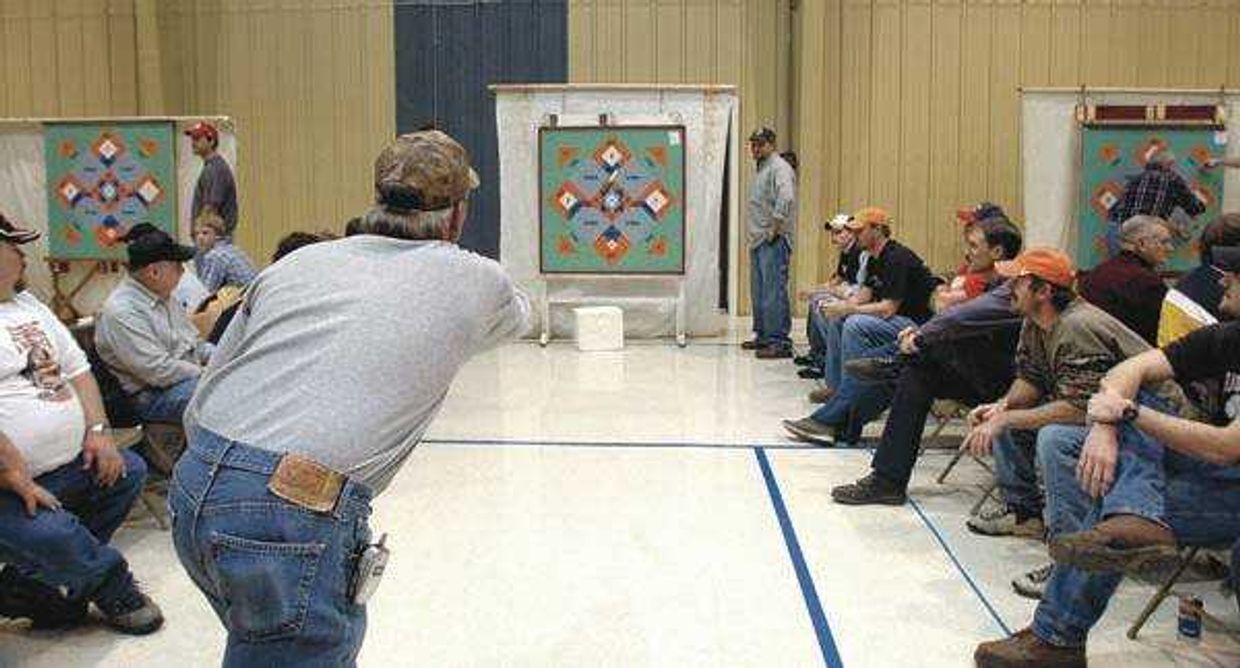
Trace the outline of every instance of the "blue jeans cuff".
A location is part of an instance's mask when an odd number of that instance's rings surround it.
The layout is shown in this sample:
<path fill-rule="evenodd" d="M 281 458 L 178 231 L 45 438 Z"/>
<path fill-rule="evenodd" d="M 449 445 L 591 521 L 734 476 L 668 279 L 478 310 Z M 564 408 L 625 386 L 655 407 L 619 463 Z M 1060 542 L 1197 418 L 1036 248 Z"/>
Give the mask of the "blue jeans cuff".
<path fill-rule="evenodd" d="M 1081 647 L 1085 645 L 1088 632 L 1088 626 L 1072 620 L 1070 615 L 1059 615 L 1049 610 L 1048 605 L 1044 602 L 1037 607 L 1031 629 L 1036 636 L 1045 642 L 1055 646 L 1064 648 Z"/>

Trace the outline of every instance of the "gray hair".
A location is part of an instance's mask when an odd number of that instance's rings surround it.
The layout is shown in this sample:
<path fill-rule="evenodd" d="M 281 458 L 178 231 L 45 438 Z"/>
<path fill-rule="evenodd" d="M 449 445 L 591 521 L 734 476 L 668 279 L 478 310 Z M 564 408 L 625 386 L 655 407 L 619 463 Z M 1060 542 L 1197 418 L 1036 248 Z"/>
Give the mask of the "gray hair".
<path fill-rule="evenodd" d="M 1120 241 L 1124 244 L 1135 244 L 1142 239 L 1152 235 L 1158 227 L 1167 228 L 1167 224 L 1163 219 L 1148 215 L 1136 215 L 1129 218 L 1122 223 L 1120 230 Z"/>
<path fill-rule="evenodd" d="M 347 235 L 360 234 L 371 234 L 403 239 L 417 240 L 440 239 L 444 226 L 449 223 L 456 209 L 455 206 L 432 211 L 418 211 L 396 213 L 381 205 L 376 205 L 362 215 L 355 226 L 351 224 Z"/>

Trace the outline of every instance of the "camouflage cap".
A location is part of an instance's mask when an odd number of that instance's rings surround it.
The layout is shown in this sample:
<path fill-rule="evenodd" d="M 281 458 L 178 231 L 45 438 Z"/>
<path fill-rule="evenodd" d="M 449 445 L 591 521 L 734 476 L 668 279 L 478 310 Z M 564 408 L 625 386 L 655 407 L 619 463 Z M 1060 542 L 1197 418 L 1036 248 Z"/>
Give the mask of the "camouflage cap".
<path fill-rule="evenodd" d="M 480 179 L 470 165 L 468 153 L 461 145 L 448 135 L 438 130 L 428 130 L 400 135 L 380 153 L 375 162 L 375 189 L 378 203 L 398 211 L 431 211 L 444 209 L 465 198 L 470 191 L 478 187 Z"/>

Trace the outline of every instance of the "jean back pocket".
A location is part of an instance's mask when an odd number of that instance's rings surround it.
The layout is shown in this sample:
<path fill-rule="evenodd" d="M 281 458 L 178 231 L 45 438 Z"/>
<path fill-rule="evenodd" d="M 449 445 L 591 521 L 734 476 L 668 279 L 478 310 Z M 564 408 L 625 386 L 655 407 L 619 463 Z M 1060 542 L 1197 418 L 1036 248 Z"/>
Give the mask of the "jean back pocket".
<path fill-rule="evenodd" d="M 213 531 L 210 540 L 213 567 L 225 609 L 226 623 L 229 631 L 247 641 L 273 640 L 295 636 L 300 632 L 305 622 L 314 580 L 325 545 L 321 543 L 290 543 L 259 541 Z"/>

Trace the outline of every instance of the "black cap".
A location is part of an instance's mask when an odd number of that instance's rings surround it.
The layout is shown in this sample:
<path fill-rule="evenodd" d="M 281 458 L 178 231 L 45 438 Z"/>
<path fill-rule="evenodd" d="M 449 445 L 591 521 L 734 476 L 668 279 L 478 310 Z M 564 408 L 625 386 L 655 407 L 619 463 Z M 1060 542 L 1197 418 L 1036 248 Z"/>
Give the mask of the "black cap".
<path fill-rule="evenodd" d="M 4 241 L 17 245 L 25 244 L 39 238 L 42 235 L 37 231 L 20 228 L 0 214 L 0 241 Z"/>
<path fill-rule="evenodd" d="M 148 223 L 140 223 L 131 228 L 122 238 L 128 245 L 128 264 L 131 269 L 135 270 L 160 261 L 184 262 L 192 259 L 196 255 L 193 247 L 180 245 L 167 233 Z"/>
<path fill-rule="evenodd" d="M 1215 246 L 1210 249 L 1212 265 L 1228 273 L 1240 273 L 1240 246 Z"/>
<path fill-rule="evenodd" d="M 777 137 L 775 132 L 773 129 L 764 126 L 753 131 L 749 137 L 749 142 L 760 142 L 774 144 Z"/>

